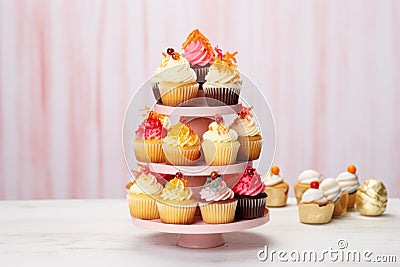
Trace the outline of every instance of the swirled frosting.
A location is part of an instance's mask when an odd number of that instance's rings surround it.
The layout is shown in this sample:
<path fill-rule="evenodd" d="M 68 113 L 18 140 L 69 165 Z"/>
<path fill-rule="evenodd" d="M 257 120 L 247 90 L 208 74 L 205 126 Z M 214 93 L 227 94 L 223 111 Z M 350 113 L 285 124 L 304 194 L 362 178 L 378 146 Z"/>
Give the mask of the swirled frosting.
<path fill-rule="evenodd" d="M 306 190 L 302 196 L 301 202 L 304 203 L 316 203 L 320 205 L 325 205 L 328 201 L 324 194 L 324 193 L 322 190 L 313 188 L 310 188 Z"/>
<path fill-rule="evenodd" d="M 147 116 L 147 117 L 139 126 L 135 133 L 136 138 L 141 140 L 148 139 L 160 139 L 166 136 L 167 134 L 167 129 L 162 126 L 166 124 L 167 128 L 170 123 L 168 118 L 153 111 L 151 111 Z"/>
<path fill-rule="evenodd" d="M 163 142 L 168 145 L 173 146 L 178 146 L 182 147 L 187 146 L 196 146 L 200 144 L 200 140 L 196 132 L 186 124 L 179 122 L 177 124 L 172 127 L 165 138 L 163 138 Z"/>
<path fill-rule="evenodd" d="M 349 193 L 352 193 L 356 191 L 360 185 L 359 182 L 357 174 L 354 174 L 346 171 L 339 174 L 336 178 L 337 181 L 341 187 L 343 191 L 345 191 Z"/>
<path fill-rule="evenodd" d="M 321 180 L 321 176 L 322 176 L 319 172 L 312 170 L 304 170 L 298 177 L 298 182 L 302 184 L 308 184 L 308 186 L 311 182 L 316 181 L 320 182 Z"/>
<path fill-rule="evenodd" d="M 255 136 L 260 135 L 260 130 L 256 125 L 254 118 L 250 115 L 246 115 L 243 119 L 239 117 L 235 118 L 230 127 L 237 132 L 237 133 L 239 137 L 250 136 Z"/>
<path fill-rule="evenodd" d="M 207 201 L 219 201 L 223 200 L 232 199 L 234 196 L 234 192 L 228 187 L 227 186 L 225 182 L 223 180 L 221 175 L 214 180 L 212 178 L 208 177 L 200 192 L 201 199 L 203 199 Z"/>
<path fill-rule="evenodd" d="M 155 70 L 154 75 L 151 82 L 160 82 L 185 83 L 196 82 L 197 76 L 193 69 L 190 68 L 190 65 L 186 58 L 179 56 L 179 59 L 173 59 L 171 55 L 166 55 L 162 61 L 159 67 Z"/>
<path fill-rule="evenodd" d="M 198 41 L 192 42 L 184 49 L 184 53 L 181 55 L 184 57 L 188 60 L 191 66 L 197 65 L 200 66 L 204 66 L 211 63 L 213 60 L 213 52 L 211 51 L 206 50 L 199 40 Z"/>
<path fill-rule="evenodd" d="M 336 179 L 332 178 L 327 178 L 323 180 L 322 181 L 319 186 L 319 189 L 323 191 L 325 196 L 327 199 L 332 201 L 335 202 L 340 198 L 341 192 L 341 188 Z"/>
<path fill-rule="evenodd" d="M 236 68 L 228 66 L 224 64 L 214 62 L 210 67 L 208 73 L 205 77 L 206 83 L 202 86 L 207 87 L 211 87 L 218 86 L 230 88 L 240 88 L 242 83 L 240 76 L 240 73 Z"/>
<path fill-rule="evenodd" d="M 238 138 L 237 132 L 232 129 L 230 129 L 228 125 L 224 122 L 218 123 L 214 121 L 214 122 L 210 123 L 208 127 L 208 131 L 206 131 L 203 135 L 203 140 L 208 140 L 214 142 L 229 142 L 236 141 Z"/>
<path fill-rule="evenodd" d="M 273 174 L 270 172 L 264 176 L 264 184 L 267 186 L 272 186 L 283 182 L 284 180 L 283 176 L 280 174 Z"/>
<path fill-rule="evenodd" d="M 161 193 L 163 189 L 162 185 L 158 182 L 155 176 L 150 173 L 144 174 L 146 173 L 142 173 L 140 176 L 136 177 L 135 181 L 131 186 L 129 189 L 129 192 L 135 194 L 147 194 L 152 195 Z"/>
<path fill-rule="evenodd" d="M 185 183 L 182 179 L 176 178 L 174 178 L 167 183 L 162 191 L 161 196 L 162 199 L 166 200 L 170 200 L 181 201 L 188 200 L 190 199 L 192 195 L 192 191 L 191 189 L 186 187 Z"/>
<path fill-rule="evenodd" d="M 254 196 L 258 194 L 263 193 L 265 189 L 265 185 L 261 180 L 261 178 L 259 174 L 258 174 L 255 170 L 253 174 L 249 174 L 246 172 L 244 172 L 239 180 L 234 186 L 232 189 L 235 194 L 239 195 Z"/>

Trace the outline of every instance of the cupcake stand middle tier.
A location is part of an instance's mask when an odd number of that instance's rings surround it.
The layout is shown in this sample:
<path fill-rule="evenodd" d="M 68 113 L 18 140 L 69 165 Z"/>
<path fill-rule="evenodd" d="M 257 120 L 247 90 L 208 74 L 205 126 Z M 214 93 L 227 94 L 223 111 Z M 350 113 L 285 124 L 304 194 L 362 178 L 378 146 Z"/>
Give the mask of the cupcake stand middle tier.
<path fill-rule="evenodd" d="M 132 223 L 137 226 L 146 229 L 162 232 L 179 234 L 177 245 L 189 248 L 208 248 L 220 246 L 224 244 L 222 233 L 226 233 L 240 231 L 252 228 L 266 224 L 269 220 L 269 212 L 266 207 L 264 217 L 250 220 L 240 220 L 225 224 L 208 224 L 203 222 L 199 212 L 196 213 L 195 222 L 189 225 L 167 224 L 161 222 L 160 219 L 150 220 L 145 220 L 132 218 Z M 228 186 L 232 187 L 246 167 L 253 165 L 252 161 L 240 162 L 231 165 L 217 166 L 210 166 L 206 164 L 203 158 L 200 158 L 194 166 L 180 166 L 168 165 L 164 163 L 142 163 L 147 165 L 151 171 L 162 174 L 174 174 L 180 170 L 183 174 L 193 192 L 194 197 L 199 199 L 199 192 L 207 177 L 212 171 L 216 171 L 221 175 Z M 185 116 L 189 122 L 188 124 L 201 136 L 208 129 L 208 125 L 215 114 L 228 115 L 239 113 L 241 109 L 241 104 L 220 106 L 208 106 L 204 98 L 200 97 L 191 102 L 189 106 L 170 107 L 159 104 L 154 105 L 154 110 L 159 113 L 172 116 Z"/>

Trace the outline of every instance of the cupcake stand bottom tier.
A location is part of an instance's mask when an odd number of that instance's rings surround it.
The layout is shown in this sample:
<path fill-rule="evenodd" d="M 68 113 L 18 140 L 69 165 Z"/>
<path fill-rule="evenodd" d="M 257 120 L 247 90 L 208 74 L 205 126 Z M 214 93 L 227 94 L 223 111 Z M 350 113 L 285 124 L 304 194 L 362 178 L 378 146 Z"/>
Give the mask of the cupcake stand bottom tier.
<path fill-rule="evenodd" d="M 179 233 L 177 245 L 182 247 L 191 248 L 211 248 L 220 246 L 224 244 L 223 233 L 236 232 L 260 226 L 267 223 L 269 220 L 269 212 L 267 208 L 263 217 L 251 220 L 241 220 L 226 224 L 207 224 L 203 222 L 200 216 L 196 216 L 194 224 L 187 225 L 167 224 L 161 222 L 160 219 L 150 220 L 144 220 L 133 218 L 132 219 L 133 224 L 137 226 L 145 229 L 168 233 Z"/>

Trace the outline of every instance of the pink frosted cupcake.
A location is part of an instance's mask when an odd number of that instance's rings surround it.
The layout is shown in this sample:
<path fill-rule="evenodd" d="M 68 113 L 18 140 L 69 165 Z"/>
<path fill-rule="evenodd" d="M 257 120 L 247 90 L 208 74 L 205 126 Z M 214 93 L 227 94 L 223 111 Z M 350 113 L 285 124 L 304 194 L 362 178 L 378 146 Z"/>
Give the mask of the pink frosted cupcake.
<path fill-rule="evenodd" d="M 237 219 L 255 219 L 264 216 L 264 214 L 266 203 L 267 195 L 265 192 L 265 184 L 261 180 L 260 176 L 252 166 L 248 166 L 237 183 L 236 183 L 232 189 L 238 202 L 236 210 L 236 215 Z"/>

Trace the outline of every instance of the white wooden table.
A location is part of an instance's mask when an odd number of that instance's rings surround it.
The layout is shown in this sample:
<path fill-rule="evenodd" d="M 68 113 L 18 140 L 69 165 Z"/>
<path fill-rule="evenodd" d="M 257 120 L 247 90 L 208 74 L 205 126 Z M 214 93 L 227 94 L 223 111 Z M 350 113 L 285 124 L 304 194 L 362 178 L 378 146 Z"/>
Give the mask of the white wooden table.
<path fill-rule="evenodd" d="M 97 266 L 210 266 L 218 264 L 222 266 L 263 266 L 279 264 L 287 258 L 289 262 L 297 255 L 304 256 L 305 250 L 314 251 L 320 260 L 325 250 L 333 249 L 342 253 L 356 250 L 363 254 L 368 250 L 373 253 L 366 257 L 372 260 L 378 255 L 394 255 L 398 263 L 386 263 L 387 266 L 398 266 L 400 261 L 400 199 L 390 199 L 386 213 L 382 216 L 373 218 L 361 216 L 356 210 L 325 225 L 307 225 L 299 223 L 296 204 L 290 198 L 288 207 L 270 209 L 271 219 L 269 223 L 257 228 L 240 232 L 224 234 L 226 245 L 211 249 L 188 249 L 175 246 L 177 235 L 153 232 L 138 228 L 131 223 L 126 200 L 60 200 L 38 201 L 0 201 L 0 266 Z M 270 257 L 263 262 L 258 259 L 257 253 L 267 245 Z M 338 266 L 338 262 L 331 261 L 325 253 L 324 265 Z M 340 239 L 344 240 L 339 245 L 349 245 L 343 249 L 337 248 Z M 300 263 L 296 265 L 307 265 L 307 262 Z M 273 250 L 277 251 L 272 259 Z M 282 259 L 277 259 L 280 252 Z M 371 263 L 367 266 L 379 265 Z M 259 257 L 264 257 L 263 252 Z"/>

